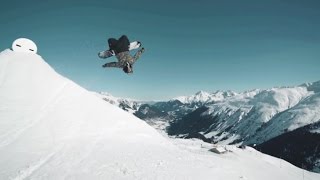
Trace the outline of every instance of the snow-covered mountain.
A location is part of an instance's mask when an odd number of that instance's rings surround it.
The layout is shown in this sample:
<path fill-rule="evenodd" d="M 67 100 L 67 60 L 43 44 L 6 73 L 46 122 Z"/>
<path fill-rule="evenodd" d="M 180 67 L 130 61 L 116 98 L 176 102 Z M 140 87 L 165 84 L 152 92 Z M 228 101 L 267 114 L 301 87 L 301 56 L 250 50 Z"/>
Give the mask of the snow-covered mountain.
<path fill-rule="evenodd" d="M 212 177 L 219 179 L 259 179 L 266 180 L 271 178 L 276 179 L 301 179 L 303 170 L 283 161 L 279 168 L 279 159 L 262 154 L 250 148 L 244 150 L 233 147 L 227 147 L 231 152 L 221 155 L 215 154 L 207 150 L 207 145 L 182 143 L 170 140 L 164 137 L 151 127 L 131 114 L 105 101 L 55 72 L 40 56 L 33 54 L 18 53 L 10 50 L 0 52 L 0 179 L 135 179 L 212 179 Z M 319 179 L 320 175 L 309 172 L 303 172 L 304 177 L 308 179 Z"/>
<path fill-rule="evenodd" d="M 212 142 L 222 144 L 260 144 L 294 130 L 320 121 L 320 81 L 312 83 L 306 83 L 298 86 L 290 87 L 280 87 L 263 90 L 257 89 L 240 93 L 235 93 L 231 91 L 224 92 L 218 91 L 215 93 L 208 93 L 201 91 L 191 96 L 175 98 L 166 102 L 159 102 L 152 104 L 143 104 L 133 113 L 140 118 L 146 120 L 149 124 L 158 126 L 161 124 L 161 130 L 166 130 L 169 135 L 186 138 L 197 138 L 207 142 Z M 309 154 L 304 154 L 305 159 L 309 157 Z M 316 148 L 318 144 L 314 144 L 312 148 Z M 320 168 L 320 164 L 319 167 L 311 168 L 316 170 Z"/>
<path fill-rule="evenodd" d="M 213 137 L 218 141 L 228 144 L 237 142 L 252 143 L 260 143 L 279 135 L 287 131 L 291 131 L 297 128 L 319 121 L 320 115 L 319 93 L 316 91 L 309 90 L 314 87 L 317 82 L 306 86 L 304 85 L 293 87 L 274 88 L 265 90 L 257 90 L 249 91 L 225 98 L 221 101 L 205 105 L 206 109 L 195 117 L 192 118 L 192 122 L 189 120 L 187 124 L 185 120 L 187 116 L 177 120 L 170 129 L 171 134 L 179 134 L 199 132 L 209 138 Z M 205 120 L 209 123 L 203 124 Z"/>
<path fill-rule="evenodd" d="M 134 109 L 134 114 L 142 119 L 155 120 L 159 119 L 172 123 L 168 128 L 169 135 L 195 134 L 196 133 L 204 135 L 209 141 L 218 142 L 224 144 L 236 143 L 253 144 L 259 144 L 284 133 L 304 126 L 319 121 L 320 117 L 320 104 L 319 102 L 320 82 L 308 83 L 292 87 L 280 87 L 263 90 L 257 89 L 240 93 L 236 93 L 231 91 L 210 93 L 200 91 L 194 95 L 190 96 L 175 98 L 172 100 L 150 104 L 139 104 L 138 108 Z"/>
<path fill-rule="evenodd" d="M 315 172 L 320 172 L 320 121 L 294 130 L 271 139 L 255 147 L 260 151 L 271 155 L 277 157 L 284 159 L 302 168 L 311 170 Z"/>
<path fill-rule="evenodd" d="M 320 81 L 312 83 L 307 83 L 299 86 L 291 87 L 285 87 L 273 88 L 265 90 L 255 90 L 237 94 L 212 104 L 207 104 L 187 115 L 173 121 L 168 127 L 168 133 L 171 135 L 177 135 L 180 137 L 195 138 L 199 138 L 208 142 L 212 142 L 222 144 L 261 144 L 271 139 L 308 125 L 320 122 Z M 311 170 L 316 170 L 320 168 L 320 164 L 317 163 L 317 159 L 312 159 L 316 161 L 308 163 L 317 165 Z M 307 159 L 310 155 L 301 151 L 302 156 Z M 317 149 L 318 144 L 313 144 L 312 148 Z M 295 164 L 300 166 L 302 164 Z"/>
<path fill-rule="evenodd" d="M 174 100 L 178 100 L 184 104 L 205 104 L 214 102 L 221 101 L 228 97 L 231 97 L 238 94 L 232 91 L 217 91 L 213 93 L 209 93 L 204 91 L 200 91 L 195 94 L 190 96 L 182 96 L 172 99 Z"/>
<path fill-rule="evenodd" d="M 288 108 L 280 112 L 275 116 L 271 118 L 268 122 L 264 124 L 264 127 L 259 130 L 256 135 L 251 138 L 248 143 L 256 142 L 260 143 L 270 139 L 286 132 L 292 131 L 301 127 L 318 122 L 320 122 L 320 93 L 313 91 L 308 91 L 309 93 L 308 95 L 303 97 L 299 102 Z"/>
<path fill-rule="evenodd" d="M 133 114 L 139 118 L 142 119 L 150 125 L 156 129 L 161 131 L 162 133 L 169 125 L 170 117 L 168 113 L 164 112 L 153 106 L 152 105 L 156 103 L 154 101 L 150 101 L 148 102 L 124 98 L 115 97 L 109 93 L 105 92 L 101 92 L 99 93 L 93 92 L 95 95 L 112 104 L 119 107 L 124 110 L 129 112 Z"/>
<path fill-rule="evenodd" d="M 139 118 L 144 120 L 150 125 L 157 129 L 162 131 L 166 131 L 167 127 L 169 126 L 170 122 L 182 117 L 202 106 L 203 106 L 204 102 L 193 102 L 189 101 L 191 104 L 184 104 L 178 100 L 174 99 L 167 101 L 161 101 L 157 102 L 153 101 L 146 102 L 133 100 L 124 98 L 119 98 L 115 97 L 108 93 L 94 93 L 99 97 L 106 101 L 123 109 L 133 114 Z"/>
<path fill-rule="evenodd" d="M 93 92 L 95 95 L 110 103 L 111 104 L 115 105 L 129 112 L 134 113 L 138 110 L 141 105 L 145 103 L 146 102 L 131 99 L 125 98 L 123 98 L 115 97 L 110 94 L 106 92 L 101 92 L 99 93 Z"/>

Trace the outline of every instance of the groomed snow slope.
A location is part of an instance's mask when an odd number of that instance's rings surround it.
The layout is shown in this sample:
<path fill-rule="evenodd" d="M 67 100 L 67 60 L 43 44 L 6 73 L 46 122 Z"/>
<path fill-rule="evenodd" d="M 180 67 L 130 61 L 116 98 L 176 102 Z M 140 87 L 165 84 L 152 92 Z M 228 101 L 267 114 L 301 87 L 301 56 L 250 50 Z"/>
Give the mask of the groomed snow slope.
<path fill-rule="evenodd" d="M 320 175 L 303 171 L 285 162 L 279 166 L 279 160 L 259 153 L 251 149 L 247 150 L 233 149 L 233 153 L 222 155 L 217 155 L 207 151 L 196 151 L 176 146 L 145 123 L 132 115 L 102 100 L 71 81 L 59 75 L 38 55 L 21 53 L 6 50 L 0 53 L 0 179 L 129 179 L 238 179 L 301 179 L 303 175 L 305 179 L 319 179 Z"/>

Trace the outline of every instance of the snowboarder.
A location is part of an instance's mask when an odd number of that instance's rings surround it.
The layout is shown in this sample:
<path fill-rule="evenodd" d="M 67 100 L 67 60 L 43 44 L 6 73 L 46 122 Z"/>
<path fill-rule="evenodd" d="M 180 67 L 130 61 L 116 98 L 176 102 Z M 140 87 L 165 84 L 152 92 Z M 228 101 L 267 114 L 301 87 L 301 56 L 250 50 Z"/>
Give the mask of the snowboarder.
<path fill-rule="evenodd" d="M 129 50 L 130 46 L 130 42 L 126 35 L 123 35 L 117 40 L 113 38 L 108 39 L 109 49 L 107 52 L 113 54 L 111 55 L 115 55 L 118 60 L 118 62 L 110 62 L 103 65 L 102 67 L 113 67 L 122 68 L 125 73 L 133 73 L 133 65 L 139 58 L 144 51 L 144 48 L 139 49 L 135 55 L 131 57 Z M 99 57 L 103 58 L 107 57 L 103 57 L 99 52 Z M 139 47 L 140 47 L 141 43 L 139 41 Z"/>

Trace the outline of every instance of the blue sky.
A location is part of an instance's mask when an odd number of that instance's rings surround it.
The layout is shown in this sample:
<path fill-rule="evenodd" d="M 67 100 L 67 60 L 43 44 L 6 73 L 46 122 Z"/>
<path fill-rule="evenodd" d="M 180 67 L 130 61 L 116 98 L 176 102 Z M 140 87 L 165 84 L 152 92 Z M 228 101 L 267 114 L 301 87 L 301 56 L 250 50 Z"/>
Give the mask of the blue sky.
<path fill-rule="evenodd" d="M 106 0 L 76 1 L 72 2 L 31 0 L 22 2 L 15 0 L 0 3 L 0 12 L 1 29 L 0 34 L 0 50 L 9 48 L 14 40 L 20 37 L 30 38 L 37 43 L 39 53 L 56 71 L 74 81 L 87 89 L 94 91 L 106 91 L 116 96 L 147 100 L 156 99 L 166 99 L 181 95 L 189 95 L 201 90 L 212 92 L 218 90 L 230 90 L 241 91 L 256 88 L 267 88 L 275 86 L 292 85 L 320 80 L 320 2 L 316 0 L 245 0 L 241 1 L 237 0 L 218 1 L 214 0 L 182 1 L 164 0 L 158 1 L 138 0 L 132 1 Z M 104 69 L 100 66 L 106 62 L 115 61 L 115 58 L 102 60 L 97 57 L 97 52 L 106 49 L 106 42 L 109 37 L 118 37 L 125 33 L 132 40 L 140 40 L 146 49 L 145 53 L 135 65 L 133 75 L 126 75 L 119 69 Z"/>

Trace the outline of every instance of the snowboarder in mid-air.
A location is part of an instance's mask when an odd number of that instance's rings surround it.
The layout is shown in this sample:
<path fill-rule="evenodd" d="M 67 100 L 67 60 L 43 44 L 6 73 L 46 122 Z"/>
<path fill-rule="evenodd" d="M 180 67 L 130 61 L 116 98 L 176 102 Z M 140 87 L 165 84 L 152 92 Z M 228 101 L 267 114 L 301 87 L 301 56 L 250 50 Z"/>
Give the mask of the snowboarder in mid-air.
<path fill-rule="evenodd" d="M 141 47 L 141 43 L 137 41 L 135 41 L 131 43 L 130 42 L 126 35 L 123 35 L 117 40 L 113 38 L 108 39 L 109 50 L 106 50 L 99 53 L 98 54 L 99 57 L 104 59 L 115 55 L 118 60 L 118 62 L 110 62 L 103 65 L 101 66 L 104 67 L 113 67 L 122 68 L 125 73 L 133 73 L 133 65 L 139 58 L 144 51 L 144 48 L 139 49 L 134 56 L 130 56 L 130 50 L 136 49 L 140 47 Z"/>

